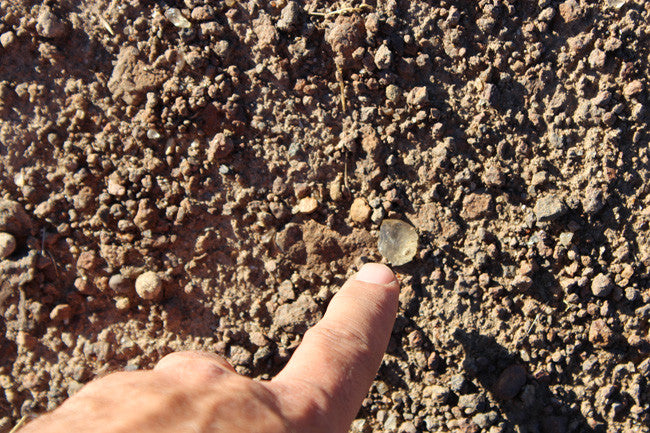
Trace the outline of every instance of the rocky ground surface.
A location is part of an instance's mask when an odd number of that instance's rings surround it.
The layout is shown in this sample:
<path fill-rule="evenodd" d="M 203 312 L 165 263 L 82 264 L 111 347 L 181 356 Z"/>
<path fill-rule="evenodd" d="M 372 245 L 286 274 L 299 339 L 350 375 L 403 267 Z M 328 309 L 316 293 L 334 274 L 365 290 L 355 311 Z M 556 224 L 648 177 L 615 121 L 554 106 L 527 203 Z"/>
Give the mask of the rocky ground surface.
<path fill-rule="evenodd" d="M 7 432 L 21 417 L 52 409 L 94 377 L 115 370 L 148 368 L 167 353 L 181 349 L 204 349 L 225 355 L 241 373 L 268 379 L 284 365 L 306 329 L 318 319 L 341 283 L 364 261 L 382 259 L 377 246 L 379 224 L 387 218 L 410 222 L 419 234 L 419 249 L 413 261 L 395 268 L 403 284 L 400 311 L 385 360 L 352 428 L 356 432 L 486 431 L 491 432 L 648 432 L 650 423 L 650 199 L 649 122 L 650 2 L 639 0 L 468 0 L 344 2 L 263 0 L 0 0 L 0 347 L 0 432 Z"/>

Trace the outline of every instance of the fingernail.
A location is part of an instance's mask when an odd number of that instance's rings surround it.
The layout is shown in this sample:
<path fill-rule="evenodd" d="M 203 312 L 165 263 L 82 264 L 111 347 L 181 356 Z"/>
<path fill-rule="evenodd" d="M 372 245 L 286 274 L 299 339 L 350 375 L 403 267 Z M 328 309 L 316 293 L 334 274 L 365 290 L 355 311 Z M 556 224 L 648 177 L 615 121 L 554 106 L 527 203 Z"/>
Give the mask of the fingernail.
<path fill-rule="evenodd" d="M 356 274 L 355 280 L 375 284 L 380 284 L 384 285 L 392 282 L 395 280 L 395 276 L 389 267 L 385 265 L 377 263 L 365 263 Z"/>

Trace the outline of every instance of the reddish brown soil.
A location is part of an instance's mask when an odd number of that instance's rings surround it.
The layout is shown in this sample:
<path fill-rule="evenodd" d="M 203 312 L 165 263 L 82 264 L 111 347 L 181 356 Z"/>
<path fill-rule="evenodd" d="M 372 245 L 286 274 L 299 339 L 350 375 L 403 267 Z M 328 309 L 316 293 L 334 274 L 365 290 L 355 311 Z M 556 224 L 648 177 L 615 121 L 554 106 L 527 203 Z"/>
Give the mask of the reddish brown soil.
<path fill-rule="evenodd" d="M 379 224 L 385 217 L 410 221 L 420 233 L 420 251 L 412 262 L 396 269 L 403 284 L 400 310 L 386 358 L 352 429 L 359 432 L 489 431 L 516 432 L 650 431 L 650 339 L 650 204 L 649 119 L 650 3 L 642 0 L 436 1 L 300 2 L 248 0 L 64 0 L 60 1 L 0 0 L 0 232 L 11 234 L 17 246 L 0 245 L 0 294 L 0 432 L 6 432 L 22 417 L 53 409 L 87 381 L 112 370 L 148 368 L 169 351 L 197 348 L 225 354 L 241 373 L 268 379 L 285 364 L 306 328 L 318 319 L 338 287 L 363 261 L 380 260 L 376 242 Z M 150 270 L 161 278 L 163 293 L 148 301 L 135 294 L 135 278 Z M 177 27 L 166 16 L 177 7 L 190 28 Z"/>

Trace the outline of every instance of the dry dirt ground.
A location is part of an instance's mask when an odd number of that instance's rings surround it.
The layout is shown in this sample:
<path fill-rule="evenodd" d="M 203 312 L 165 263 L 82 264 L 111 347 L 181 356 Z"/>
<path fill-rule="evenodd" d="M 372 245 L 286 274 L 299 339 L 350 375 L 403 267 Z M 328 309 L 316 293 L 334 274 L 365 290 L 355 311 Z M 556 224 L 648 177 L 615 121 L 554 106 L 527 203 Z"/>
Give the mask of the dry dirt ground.
<path fill-rule="evenodd" d="M 396 269 L 403 284 L 400 311 L 384 363 L 352 428 L 357 432 L 487 431 L 504 432 L 650 431 L 650 287 L 650 204 L 649 119 L 650 3 L 643 0 L 431 1 L 369 0 L 365 2 L 227 0 L 0 0 L 0 417 L 0 432 L 6 432 L 22 417 L 52 409 L 94 377 L 115 370 L 148 368 L 171 350 L 202 349 L 225 354 L 241 373 L 267 379 L 284 365 L 307 327 L 318 319 L 341 283 L 364 261 L 381 259 L 376 246 L 380 221 L 393 217 L 410 223 L 418 230 L 420 248 L 413 261 Z"/>

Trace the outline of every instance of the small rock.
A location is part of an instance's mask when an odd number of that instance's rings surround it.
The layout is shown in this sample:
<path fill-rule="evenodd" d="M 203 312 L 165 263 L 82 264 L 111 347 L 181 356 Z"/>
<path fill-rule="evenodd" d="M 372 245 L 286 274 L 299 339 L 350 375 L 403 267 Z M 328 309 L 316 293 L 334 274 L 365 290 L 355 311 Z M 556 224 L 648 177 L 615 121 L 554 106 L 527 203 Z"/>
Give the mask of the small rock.
<path fill-rule="evenodd" d="M 476 424 L 479 428 L 483 429 L 487 429 L 489 427 L 494 424 L 498 417 L 498 412 L 492 411 L 485 413 L 480 413 L 472 417 L 472 422 Z"/>
<path fill-rule="evenodd" d="M 32 224 L 30 218 L 25 212 L 22 206 L 17 202 L 10 200 L 0 198 L 0 232 L 6 232 L 20 238 L 29 234 L 27 232 L 31 230 Z"/>
<path fill-rule="evenodd" d="M 314 212 L 318 207 L 318 201 L 313 197 L 303 197 L 299 202 L 297 208 L 298 212 L 304 214 L 309 214 Z"/>
<path fill-rule="evenodd" d="M 175 27 L 186 29 L 191 28 L 191 24 L 189 20 L 183 15 L 179 9 L 175 8 L 170 8 L 165 11 L 165 16 Z"/>
<path fill-rule="evenodd" d="M 626 85 L 623 92 L 626 97 L 629 97 L 634 96 L 639 94 L 643 91 L 644 87 L 642 82 L 639 80 L 634 80 Z"/>
<path fill-rule="evenodd" d="M 518 364 L 515 364 L 505 369 L 498 379 L 493 389 L 493 393 L 498 399 L 505 400 L 509 400 L 515 397 L 519 392 L 526 382 L 526 371 L 524 367 Z"/>
<path fill-rule="evenodd" d="M 450 392 L 449 388 L 443 386 L 437 385 L 431 385 L 424 388 L 423 392 L 423 396 L 430 399 L 430 401 L 436 404 L 446 404 L 450 396 Z"/>
<path fill-rule="evenodd" d="M 607 326 L 606 322 L 602 319 L 596 319 L 591 323 L 588 336 L 589 340 L 594 346 L 599 347 L 606 347 L 614 342 L 615 335 L 613 331 Z"/>
<path fill-rule="evenodd" d="M 402 95 L 402 90 L 397 86 L 393 84 L 389 84 L 386 88 L 385 92 L 386 96 L 386 98 L 392 102 L 396 103 L 401 99 Z"/>
<path fill-rule="evenodd" d="M 58 322 L 62 322 L 67 321 L 71 318 L 72 312 L 72 308 L 67 304 L 59 304 L 52 309 L 49 316 L 52 321 Z"/>
<path fill-rule="evenodd" d="M 604 206 L 604 196 L 602 190 L 598 189 L 588 189 L 586 193 L 585 197 L 582 203 L 584 211 L 589 215 L 594 215 L 600 211 Z"/>
<path fill-rule="evenodd" d="M 385 219 L 382 223 L 380 227 L 378 246 L 379 251 L 386 260 L 391 264 L 395 266 L 399 266 L 408 263 L 414 258 L 418 248 L 418 234 L 413 226 L 400 220 L 390 219 Z"/>
<path fill-rule="evenodd" d="M 288 332 L 295 333 L 302 333 L 311 325 L 320 318 L 320 312 L 316 303 L 310 295 L 303 292 L 294 303 L 281 305 L 276 311 L 274 317 L 274 325 Z"/>
<path fill-rule="evenodd" d="M 398 429 L 398 433 L 417 433 L 417 429 L 413 422 L 409 421 L 405 421 L 400 425 Z"/>
<path fill-rule="evenodd" d="M 580 16 L 581 12 L 581 8 L 576 0 L 567 0 L 559 5 L 559 10 L 560 14 L 565 22 L 569 23 L 575 20 Z"/>
<path fill-rule="evenodd" d="M 229 360 L 233 365 L 238 366 L 246 366 L 251 363 L 253 358 L 253 354 L 245 348 L 237 345 L 230 346 L 229 356 Z"/>
<path fill-rule="evenodd" d="M 109 288 L 115 292 L 121 294 L 128 293 L 131 289 L 132 285 L 131 281 L 127 278 L 120 274 L 115 274 L 110 277 L 108 283 Z"/>
<path fill-rule="evenodd" d="M 67 33 L 67 25 L 61 20 L 47 7 L 42 7 L 37 19 L 36 30 L 39 36 L 46 38 L 51 38 L 53 39 L 65 37 Z"/>
<path fill-rule="evenodd" d="M 487 402 L 484 396 L 480 394 L 476 393 L 474 394 L 467 394 L 459 396 L 459 398 L 457 406 L 465 411 L 466 414 L 470 415 L 481 411 L 484 407 Z"/>
<path fill-rule="evenodd" d="M 0 261 L 3 260 L 12 254 L 15 250 L 17 245 L 16 240 L 14 236 L 8 233 L 0 232 Z"/>
<path fill-rule="evenodd" d="M 17 39 L 15 34 L 11 31 L 3 32 L 0 36 L 0 45 L 6 49 L 10 47 L 15 43 Z"/>
<path fill-rule="evenodd" d="M 136 278 L 135 287 L 136 292 L 142 299 L 149 300 L 158 300 L 162 294 L 163 282 L 157 273 L 152 271 L 147 271 Z"/>
<path fill-rule="evenodd" d="M 390 50 L 387 45 L 383 44 L 377 50 L 374 57 L 374 61 L 376 66 L 381 70 L 389 68 L 392 61 L 393 56 Z"/>
<path fill-rule="evenodd" d="M 560 198 L 555 195 L 548 195 L 537 200 L 534 210 L 535 215 L 538 221 L 542 222 L 555 220 L 565 214 L 568 209 L 565 203 Z"/>
<path fill-rule="evenodd" d="M 392 432 L 396 430 L 398 421 L 397 414 L 393 412 L 390 412 L 388 416 L 384 422 L 383 427 L 384 427 L 384 431 L 388 432 Z"/>
<path fill-rule="evenodd" d="M 418 87 L 414 87 L 407 95 L 407 104 L 414 106 L 422 106 L 428 103 L 427 87 L 423 86 Z"/>
<path fill-rule="evenodd" d="M 302 18 L 303 11 L 301 7 L 294 1 L 289 1 L 286 6 L 282 9 L 280 18 L 277 23 L 278 29 L 282 31 L 289 32 L 295 30 L 300 26 Z"/>
<path fill-rule="evenodd" d="M 372 211 L 371 207 L 369 206 L 364 198 L 356 198 L 353 202 L 350 208 L 350 218 L 355 222 L 362 224 L 366 223 L 369 219 Z"/>
<path fill-rule="evenodd" d="M 234 145 L 231 138 L 220 132 L 216 134 L 210 142 L 207 153 L 207 158 L 208 162 L 213 162 L 219 159 L 222 159 L 230 155 L 234 149 Z"/>
<path fill-rule="evenodd" d="M 461 215 L 468 220 L 474 220 L 488 216 L 492 210 L 492 196 L 489 194 L 481 194 L 473 193 L 466 196 L 463 200 L 463 207 Z"/>
<path fill-rule="evenodd" d="M 457 374 L 453 376 L 449 379 L 449 384 L 451 388 L 454 392 L 458 393 L 462 392 L 465 387 L 466 389 L 467 381 L 463 374 Z"/>
<path fill-rule="evenodd" d="M 611 292 L 613 287 L 612 281 L 610 277 L 601 273 L 596 275 L 592 281 L 591 290 L 593 295 L 599 297 L 604 297 L 608 296 Z"/>

